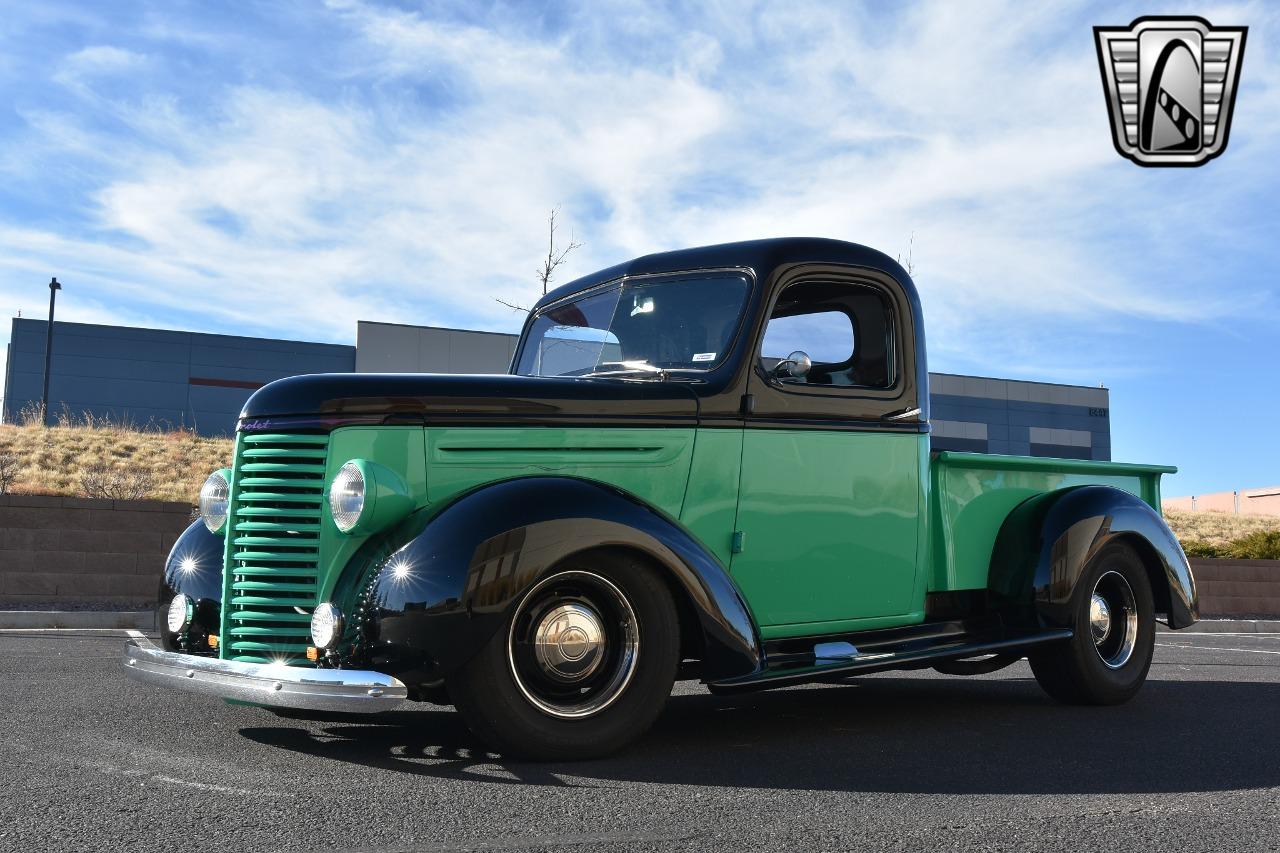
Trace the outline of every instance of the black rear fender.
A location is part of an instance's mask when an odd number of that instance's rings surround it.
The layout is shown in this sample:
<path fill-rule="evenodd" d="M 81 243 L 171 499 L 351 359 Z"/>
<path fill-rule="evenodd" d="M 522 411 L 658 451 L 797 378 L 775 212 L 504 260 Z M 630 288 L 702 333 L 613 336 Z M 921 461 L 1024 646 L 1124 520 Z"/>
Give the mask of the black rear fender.
<path fill-rule="evenodd" d="M 1166 614 L 1170 627 L 1184 628 L 1198 620 L 1198 598 L 1188 561 L 1171 529 L 1152 507 L 1126 491 L 1104 486 L 1080 486 L 1032 497 L 1014 509 L 1003 524 L 993 551 L 988 585 L 994 603 L 1010 623 L 1023 628 L 1067 628 L 1071 626 L 1070 604 L 1079 578 L 1092 557 L 1109 544 L 1122 541 L 1135 549 L 1146 565 L 1158 610 Z"/>

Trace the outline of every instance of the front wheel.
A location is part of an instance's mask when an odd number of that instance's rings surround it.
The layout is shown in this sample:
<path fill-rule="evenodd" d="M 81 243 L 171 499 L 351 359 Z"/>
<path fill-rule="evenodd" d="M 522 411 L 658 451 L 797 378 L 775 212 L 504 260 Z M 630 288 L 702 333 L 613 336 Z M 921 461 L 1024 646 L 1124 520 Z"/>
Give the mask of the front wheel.
<path fill-rule="evenodd" d="M 541 579 L 522 595 L 505 626 L 448 683 L 455 706 L 474 733 L 504 754 L 545 760 L 594 758 L 616 751 L 643 733 L 657 717 L 670 694 L 679 662 L 679 625 L 674 602 L 665 582 L 647 564 L 629 555 L 597 551 L 572 558 Z"/>
<path fill-rule="evenodd" d="M 1142 687 L 1151 664 L 1154 650 L 1155 620 L 1153 596 L 1145 566 L 1131 547 L 1116 543 L 1101 550 L 1081 574 L 1072 602 L 1074 636 L 1070 640 L 1036 648 L 1028 655 L 1032 670 L 1039 684 L 1054 698 L 1069 704 L 1113 705 L 1127 701 Z"/>

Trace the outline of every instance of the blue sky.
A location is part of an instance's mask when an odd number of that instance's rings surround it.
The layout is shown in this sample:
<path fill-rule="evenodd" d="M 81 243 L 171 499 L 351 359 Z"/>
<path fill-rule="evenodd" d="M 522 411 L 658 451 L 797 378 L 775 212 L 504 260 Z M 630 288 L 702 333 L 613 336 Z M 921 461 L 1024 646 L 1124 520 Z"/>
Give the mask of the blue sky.
<path fill-rule="evenodd" d="M 60 319 L 352 342 L 357 318 L 515 331 L 521 318 L 494 300 L 531 301 L 547 209 L 558 204 L 564 228 L 582 242 L 559 281 L 645 252 L 737 239 L 797 234 L 841 237 L 899 254 L 911 240 L 935 370 L 1109 386 L 1115 459 L 1180 464 L 1166 495 L 1280 483 L 1280 285 L 1280 7 L 1259 3 L 1161 5 L 994 2 L 922 4 L 697 3 L 413 4 L 281 0 L 261 3 L 6 3 L 0 19 L 0 311 L 43 317 L 50 274 L 64 281 Z M 1090 27 L 1188 11 L 1250 31 L 1228 152 L 1199 170 L 1140 169 L 1113 152 Z"/>

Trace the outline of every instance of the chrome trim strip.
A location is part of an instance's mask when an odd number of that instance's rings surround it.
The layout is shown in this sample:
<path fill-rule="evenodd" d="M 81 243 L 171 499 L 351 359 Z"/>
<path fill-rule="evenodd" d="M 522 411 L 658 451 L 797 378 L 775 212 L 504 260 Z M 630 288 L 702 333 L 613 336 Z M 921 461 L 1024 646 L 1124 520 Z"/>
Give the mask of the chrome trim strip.
<path fill-rule="evenodd" d="M 371 671 L 303 668 L 276 664 L 260 664 L 225 660 L 165 651 L 144 638 L 129 641 L 123 649 L 122 661 L 128 675 L 137 680 L 224 699 L 273 707 L 328 711 L 369 713 L 394 708 L 407 699 L 407 688 L 402 682 L 388 675 Z"/>

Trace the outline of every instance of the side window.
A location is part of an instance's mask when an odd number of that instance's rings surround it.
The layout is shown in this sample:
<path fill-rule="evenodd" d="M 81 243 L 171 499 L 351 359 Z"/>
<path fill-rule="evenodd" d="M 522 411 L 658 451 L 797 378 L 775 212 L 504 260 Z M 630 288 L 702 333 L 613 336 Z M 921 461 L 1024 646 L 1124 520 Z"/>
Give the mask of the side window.
<path fill-rule="evenodd" d="M 786 385 L 835 386 L 882 389 L 891 387 L 895 380 L 892 312 L 884 295 L 873 287 L 846 282 L 808 281 L 789 286 L 780 295 L 766 328 L 761 350 L 761 368 Z M 791 352 L 803 351 L 813 363 L 806 376 L 795 376 L 785 364 L 781 370 L 777 367 Z"/>

